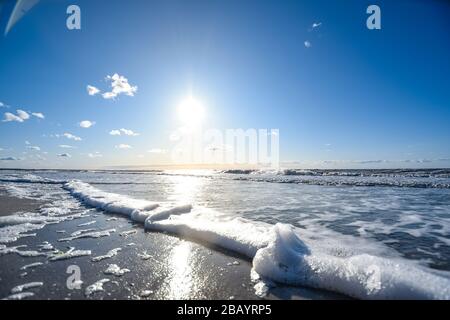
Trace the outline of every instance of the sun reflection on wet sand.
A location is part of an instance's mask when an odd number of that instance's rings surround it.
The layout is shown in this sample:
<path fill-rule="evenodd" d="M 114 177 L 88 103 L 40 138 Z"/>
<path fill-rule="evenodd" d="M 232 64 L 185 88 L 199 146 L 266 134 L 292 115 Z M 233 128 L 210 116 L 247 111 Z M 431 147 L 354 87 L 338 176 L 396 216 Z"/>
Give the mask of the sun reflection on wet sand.
<path fill-rule="evenodd" d="M 193 271 L 191 263 L 191 258 L 192 244 L 182 240 L 178 245 L 173 248 L 169 261 L 170 273 L 168 283 L 168 291 L 167 299 L 187 299 L 190 297 L 191 293 L 195 291 L 193 277 Z"/>

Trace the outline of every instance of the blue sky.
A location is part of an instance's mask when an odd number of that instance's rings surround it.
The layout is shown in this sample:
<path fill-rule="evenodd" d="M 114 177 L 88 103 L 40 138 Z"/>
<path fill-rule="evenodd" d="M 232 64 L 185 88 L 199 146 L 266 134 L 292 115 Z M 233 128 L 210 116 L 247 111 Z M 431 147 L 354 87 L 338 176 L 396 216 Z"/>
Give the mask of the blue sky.
<path fill-rule="evenodd" d="M 168 151 L 174 146 L 169 136 L 181 125 L 177 113 L 178 103 L 191 94 L 203 104 L 205 114 L 203 126 L 207 128 L 255 128 L 280 129 L 280 161 L 308 167 L 450 167 L 450 5 L 445 1 L 271 1 L 252 0 L 70 1 L 43 0 L 20 20 L 7 35 L 0 37 L 0 96 L 2 120 L 11 120 L 10 113 L 20 118 L 16 110 L 24 110 L 31 118 L 0 122 L 0 167 L 38 167 L 71 168 L 169 164 Z M 366 7 L 375 3 L 381 7 L 382 30 L 366 29 Z M 66 7 L 76 3 L 81 9 L 81 30 L 67 30 L 66 25 Z M 113 99 L 106 99 L 101 95 L 112 90 L 110 75 L 124 76 L 119 80 L 124 90 Z M 0 16 L 0 28 L 3 35 L 11 5 L 7 0 Z M 101 91 L 91 97 L 86 89 L 89 84 Z M 79 126 L 85 119 L 96 123 L 88 129 Z M 46 117 L 42 119 L 31 113 L 41 113 Z M 119 130 L 120 135 L 111 135 L 111 130 Z"/>

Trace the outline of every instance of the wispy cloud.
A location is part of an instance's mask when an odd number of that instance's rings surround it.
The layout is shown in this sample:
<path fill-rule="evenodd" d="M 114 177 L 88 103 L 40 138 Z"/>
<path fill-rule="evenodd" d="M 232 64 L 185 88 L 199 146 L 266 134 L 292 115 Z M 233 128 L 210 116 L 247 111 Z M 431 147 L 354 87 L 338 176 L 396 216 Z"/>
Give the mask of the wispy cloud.
<path fill-rule="evenodd" d="M 25 148 L 32 150 L 39 151 L 42 149 L 38 146 L 32 146 L 29 145 Z"/>
<path fill-rule="evenodd" d="M 68 153 L 62 153 L 57 155 L 58 157 L 67 158 L 71 158 L 71 155 Z"/>
<path fill-rule="evenodd" d="M 129 149 L 133 148 L 129 145 L 125 144 L 118 144 L 120 145 L 116 145 L 115 148 L 118 149 Z"/>
<path fill-rule="evenodd" d="M 2 102 L 0 102 L 0 108 L 9 108 L 9 106 Z"/>
<path fill-rule="evenodd" d="M 104 156 L 99 152 L 94 152 L 96 153 L 88 153 L 88 157 L 91 158 L 99 158 Z"/>
<path fill-rule="evenodd" d="M 120 130 L 111 130 L 109 134 L 115 136 L 115 135 L 120 136 L 121 134 Z"/>
<path fill-rule="evenodd" d="M 33 112 L 32 115 L 40 119 L 45 119 L 45 117 L 43 113 L 37 112 Z"/>
<path fill-rule="evenodd" d="M 322 24 L 322 22 L 317 22 L 312 24 L 312 29 L 314 29 L 320 27 Z"/>
<path fill-rule="evenodd" d="M 93 96 L 101 92 L 100 91 L 98 88 L 97 88 L 93 86 L 89 85 L 87 85 L 87 91 L 90 96 Z"/>
<path fill-rule="evenodd" d="M 71 149 L 76 148 L 74 146 L 62 144 L 63 145 L 59 145 L 60 148 Z"/>
<path fill-rule="evenodd" d="M 83 140 L 79 137 L 70 133 L 67 133 L 67 132 L 63 134 L 63 136 L 69 139 L 76 141 L 80 141 Z"/>
<path fill-rule="evenodd" d="M 95 122 L 87 120 L 84 120 L 80 122 L 79 125 L 82 128 L 89 128 L 95 125 Z"/>
<path fill-rule="evenodd" d="M 311 48 L 312 46 L 311 42 L 307 40 L 307 41 L 304 42 L 304 46 L 307 48 Z"/>
<path fill-rule="evenodd" d="M 122 135 L 133 136 L 137 136 L 140 134 L 131 130 L 123 128 L 116 130 L 111 130 L 109 134 L 111 135 L 115 135 L 119 136 Z"/>

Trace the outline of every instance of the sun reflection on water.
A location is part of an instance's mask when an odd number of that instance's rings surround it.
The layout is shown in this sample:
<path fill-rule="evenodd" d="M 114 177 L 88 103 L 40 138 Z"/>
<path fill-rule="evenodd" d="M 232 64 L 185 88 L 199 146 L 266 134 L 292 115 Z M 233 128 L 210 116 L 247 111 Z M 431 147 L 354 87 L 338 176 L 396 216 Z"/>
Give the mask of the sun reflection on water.
<path fill-rule="evenodd" d="M 192 204 L 197 202 L 196 199 L 201 192 L 204 184 L 205 179 L 200 177 L 178 176 L 170 176 L 170 180 L 173 186 L 169 196 L 169 200 L 177 203 L 181 203 Z"/>

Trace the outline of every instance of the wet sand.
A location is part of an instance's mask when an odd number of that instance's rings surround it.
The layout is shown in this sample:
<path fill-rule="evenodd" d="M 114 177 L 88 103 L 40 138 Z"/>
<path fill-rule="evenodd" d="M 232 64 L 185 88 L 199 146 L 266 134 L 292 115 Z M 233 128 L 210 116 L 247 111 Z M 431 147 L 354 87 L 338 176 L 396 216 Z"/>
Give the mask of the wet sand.
<path fill-rule="evenodd" d="M 9 196 L 4 190 L 0 189 L 0 216 L 10 215 L 17 212 L 36 211 L 42 204 L 42 202 L 34 200 L 28 199 L 18 199 L 14 197 Z"/>
<path fill-rule="evenodd" d="M 51 262 L 46 256 L 34 257 L 22 257 L 14 253 L 0 256 L 0 298 L 4 298 L 11 294 L 11 289 L 15 286 L 31 282 L 44 282 L 43 286 L 26 290 L 35 294 L 31 299 L 261 299 L 255 294 L 254 285 L 250 278 L 251 261 L 228 252 L 166 234 L 145 231 L 142 226 L 134 224 L 124 217 L 108 214 L 92 209 L 89 216 L 56 224 L 50 224 L 35 232 L 37 236 L 22 238 L 6 246 L 28 245 L 23 250 L 41 250 L 40 245 L 46 240 L 58 250 L 67 251 L 70 246 L 80 250 L 91 250 L 93 255 Z M 341 296 L 317 290 L 280 286 L 276 286 L 265 299 L 323 299 L 344 298 Z M 91 238 L 78 239 L 65 242 L 58 241 L 59 239 L 69 237 L 72 232 L 88 228 L 103 229 L 117 229 L 109 236 L 95 239 Z M 82 283 L 81 289 L 69 289 L 66 283 L 71 274 L 66 273 L 69 266 L 79 266 Z M 102 279 L 110 279 L 103 286 L 104 290 L 87 296 L 85 292 L 86 287 Z M 116 264 L 121 268 L 128 268 L 129 272 L 120 277 L 103 273 L 110 264 Z M 123 249 L 115 256 L 98 262 L 91 261 L 92 257 L 103 255 L 115 248 Z M 22 200 L 12 198 L 10 208 L 22 207 L 18 211 L 23 211 Z M 22 266 L 41 261 L 42 265 L 25 270 L 20 270 Z M 7 206 L 1 203 L 0 211 L 6 212 Z M 131 230 L 136 231 L 126 236 L 120 233 Z M 145 253 L 151 256 L 144 260 L 140 255 Z M 78 225 L 92 221 L 96 223 L 84 226 Z M 145 289 L 147 297 L 141 296 Z"/>

